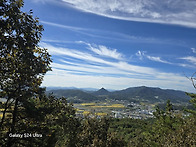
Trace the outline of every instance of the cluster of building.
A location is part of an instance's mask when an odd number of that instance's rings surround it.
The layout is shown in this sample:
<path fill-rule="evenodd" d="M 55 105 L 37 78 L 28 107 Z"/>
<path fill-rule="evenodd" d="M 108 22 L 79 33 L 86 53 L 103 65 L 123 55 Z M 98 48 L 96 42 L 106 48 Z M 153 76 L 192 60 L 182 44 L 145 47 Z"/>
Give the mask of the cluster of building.
<path fill-rule="evenodd" d="M 127 118 L 138 119 L 142 119 L 153 118 L 153 113 L 155 110 L 150 106 L 143 106 L 137 103 L 132 102 L 130 103 L 125 102 L 126 107 L 127 108 L 113 111 L 112 110 L 111 117 L 118 118 Z"/>

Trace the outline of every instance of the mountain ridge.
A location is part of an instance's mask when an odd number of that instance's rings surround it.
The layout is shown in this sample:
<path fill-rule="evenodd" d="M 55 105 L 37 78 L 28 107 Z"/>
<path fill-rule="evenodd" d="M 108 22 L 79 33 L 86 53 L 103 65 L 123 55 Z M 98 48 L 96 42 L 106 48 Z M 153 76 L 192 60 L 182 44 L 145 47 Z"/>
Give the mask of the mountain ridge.
<path fill-rule="evenodd" d="M 87 91 L 89 92 L 79 89 L 66 89 L 50 90 L 46 92 L 49 93 L 53 92 L 55 96 L 60 97 L 64 96 L 65 97 L 69 99 L 67 100 L 73 100 L 77 101 L 79 100 L 84 102 L 100 100 L 107 99 L 124 100 L 133 101 L 137 100 L 138 101 L 145 101 L 153 103 L 156 102 L 164 102 L 169 99 L 173 102 L 177 103 L 186 102 L 188 103 L 190 99 L 189 96 L 186 95 L 184 91 L 169 89 L 162 89 L 158 87 L 150 87 L 144 86 L 141 86 L 137 87 L 131 87 L 121 90 L 112 91 L 112 92 L 107 90 L 104 88 L 102 88 L 96 91 Z"/>

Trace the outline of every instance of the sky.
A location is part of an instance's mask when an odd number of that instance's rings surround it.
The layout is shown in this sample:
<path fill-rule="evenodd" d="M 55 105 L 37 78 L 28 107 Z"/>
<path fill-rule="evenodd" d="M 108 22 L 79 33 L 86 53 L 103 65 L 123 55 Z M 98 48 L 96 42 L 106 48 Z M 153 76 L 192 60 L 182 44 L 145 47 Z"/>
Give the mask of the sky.
<path fill-rule="evenodd" d="M 53 61 L 51 65 L 52 69 L 45 76 L 42 86 L 63 87 L 92 88 L 99 88 L 103 87 L 107 89 L 121 90 L 130 87 L 145 86 L 181 90 L 191 92 L 195 92 L 191 82 L 187 77 L 191 77 L 196 70 L 196 0 L 166 0 L 162 1 L 152 0 L 24 0 L 24 6 L 22 10 L 26 12 L 32 9 L 34 17 L 38 17 L 40 22 L 44 27 L 42 39 L 39 45 L 48 49 Z"/>

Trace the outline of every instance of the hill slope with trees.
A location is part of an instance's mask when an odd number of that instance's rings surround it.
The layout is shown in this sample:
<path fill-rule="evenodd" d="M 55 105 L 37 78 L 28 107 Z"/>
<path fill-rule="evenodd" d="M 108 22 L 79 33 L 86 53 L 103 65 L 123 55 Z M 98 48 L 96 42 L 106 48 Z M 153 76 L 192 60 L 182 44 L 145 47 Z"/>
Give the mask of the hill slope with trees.
<path fill-rule="evenodd" d="M 69 100 L 72 100 L 72 102 L 76 102 L 76 100 L 83 102 L 101 100 L 103 100 L 107 98 L 110 99 L 122 100 L 135 101 L 145 101 L 150 103 L 161 102 L 166 102 L 169 98 L 171 101 L 172 102 L 177 103 L 181 103 L 183 102 L 188 103 L 190 99 L 186 94 L 185 92 L 181 91 L 174 90 L 168 89 L 153 88 L 151 87 L 142 86 L 140 87 L 135 87 L 129 88 L 122 90 L 110 92 L 107 90 L 103 88 L 93 92 L 87 92 L 80 90 L 70 90 L 64 89 L 66 90 L 61 89 L 57 90 L 50 90 L 46 92 L 48 93 L 52 93 L 58 97 L 62 97 L 63 96 Z"/>

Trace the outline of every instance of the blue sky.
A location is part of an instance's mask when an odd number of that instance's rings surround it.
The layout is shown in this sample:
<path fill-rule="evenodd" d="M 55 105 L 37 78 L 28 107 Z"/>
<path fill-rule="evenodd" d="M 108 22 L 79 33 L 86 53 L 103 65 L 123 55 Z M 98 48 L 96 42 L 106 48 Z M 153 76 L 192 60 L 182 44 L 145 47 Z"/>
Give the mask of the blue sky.
<path fill-rule="evenodd" d="M 47 48 L 52 56 L 53 63 L 51 65 L 53 70 L 47 73 L 45 77 L 42 85 L 45 86 L 71 87 L 72 86 L 80 88 L 88 87 L 92 88 L 121 89 L 143 85 L 147 86 L 181 90 L 194 92 L 191 82 L 185 77 L 192 75 L 196 70 L 196 1 L 192 0 L 178 0 L 174 1 L 170 0 L 159 1 L 155 0 L 66 0 L 24 0 L 25 4 L 23 10 L 27 12 L 32 9 L 35 17 L 39 17 L 40 23 L 43 24 L 45 30 L 39 46 Z"/>

